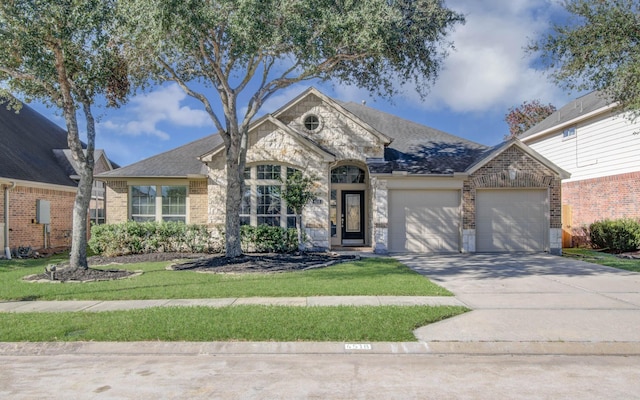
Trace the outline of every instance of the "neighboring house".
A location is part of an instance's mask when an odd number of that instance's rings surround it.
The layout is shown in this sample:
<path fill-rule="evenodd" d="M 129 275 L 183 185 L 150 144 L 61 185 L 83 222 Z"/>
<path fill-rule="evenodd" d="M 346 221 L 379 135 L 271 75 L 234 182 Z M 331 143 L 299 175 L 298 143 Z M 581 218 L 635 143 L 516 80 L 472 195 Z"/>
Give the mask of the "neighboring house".
<path fill-rule="evenodd" d="M 613 104 L 599 92 L 592 92 L 569 103 L 520 136 L 522 141 L 563 169 L 571 173 L 571 178 L 562 180 L 562 195 L 565 236 L 565 246 L 571 246 L 571 235 L 575 246 L 584 240 L 584 228 L 596 220 L 624 218 L 640 218 L 640 138 L 637 134 L 640 130 L 640 120 L 632 122 Z"/>
<path fill-rule="evenodd" d="M 291 171 L 298 169 L 317 178 L 318 198 L 304 210 L 303 223 L 313 249 L 334 249 L 349 246 L 373 248 L 377 252 L 544 251 L 561 252 L 560 180 L 569 175 L 516 139 L 491 148 L 358 104 L 340 102 L 310 88 L 275 112 L 257 119 L 250 127 L 245 178 L 246 192 L 242 204 L 241 219 L 244 224 L 294 227 L 295 217 L 278 196 L 278 189 Z M 107 184 L 107 222 L 176 220 L 222 227 L 225 220 L 226 175 L 224 146 L 219 135 L 214 134 L 181 147 L 99 176 Z"/>
<path fill-rule="evenodd" d="M 0 198 L 0 241 L 6 257 L 9 248 L 28 247 L 35 249 L 54 247 L 67 247 L 71 245 L 72 213 L 77 187 L 78 176 L 67 143 L 67 132 L 26 105 L 17 113 L 13 110 L 8 110 L 5 104 L 0 104 L 0 187 L 2 191 Z M 93 222 L 104 222 L 104 182 L 95 182 L 90 213 L 95 216 Z M 95 173 L 105 172 L 117 166 L 110 162 L 103 150 L 96 150 L 95 155 Z"/>

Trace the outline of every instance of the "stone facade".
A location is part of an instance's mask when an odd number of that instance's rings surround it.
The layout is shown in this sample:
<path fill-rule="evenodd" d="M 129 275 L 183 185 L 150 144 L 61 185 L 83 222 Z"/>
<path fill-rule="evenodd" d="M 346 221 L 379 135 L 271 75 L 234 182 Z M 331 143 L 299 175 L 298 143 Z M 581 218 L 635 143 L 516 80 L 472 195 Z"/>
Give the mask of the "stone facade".
<path fill-rule="evenodd" d="M 106 223 L 112 224 L 126 222 L 128 219 L 128 183 L 124 180 L 120 180 L 116 181 L 107 181 L 106 186 L 106 191 L 105 195 L 106 199 Z"/>
<path fill-rule="evenodd" d="M 309 96 L 277 116 L 277 120 L 283 123 L 285 128 L 273 121 L 267 120 L 252 128 L 249 134 L 246 162 L 247 167 L 264 164 L 280 165 L 301 170 L 306 174 L 317 178 L 315 190 L 318 198 L 304 209 L 302 220 L 305 231 L 310 240 L 309 247 L 315 249 L 327 249 L 331 247 L 329 215 L 330 173 L 333 168 L 342 165 L 356 165 L 366 170 L 366 159 L 376 157 L 382 157 L 384 146 L 379 137 L 371 133 L 347 115 L 338 112 L 332 107 L 314 96 Z M 209 225 L 223 226 L 225 222 L 226 168 L 223 158 L 218 154 L 206 159 L 209 170 Z M 309 113 L 319 117 L 320 126 L 312 132 L 304 128 L 304 119 Z M 365 245 L 372 245 L 371 211 L 366 219 L 367 233 Z M 312 141 L 297 135 L 298 130 L 306 133 Z M 365 208 L 370 211 L 373 204 L 369 200 Z M 369 191 L 365 190 L 366 194 L 370 199 Z M 246 180 L 246 184 L 251 184 L 251 180 Z"/>

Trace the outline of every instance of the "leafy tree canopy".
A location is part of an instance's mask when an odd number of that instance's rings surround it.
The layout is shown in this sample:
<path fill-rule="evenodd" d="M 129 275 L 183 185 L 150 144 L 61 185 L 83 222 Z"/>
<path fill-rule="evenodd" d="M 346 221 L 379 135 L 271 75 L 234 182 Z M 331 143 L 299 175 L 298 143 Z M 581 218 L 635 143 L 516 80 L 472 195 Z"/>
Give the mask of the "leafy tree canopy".
<path fill-rule="evenodd" d="M 126 63 L 113 36 L 116 20 L 114 16 L 115 0 L 3 0 L 0 4 L 0 80 L 0 100 L 8 100 L 10 106 L 19 109 L 20 104 L 12 95 L 21 94 L 26 100 L 37 99 L 62 110 L 66 121 L 68 145 L 78 166 L 79 183 L 73 210 L 73 227 L 70 266 L 87 268 L 86 250 L 87 212 L 89 205 L 93 178 L 95 135 L 95 120 L 92 113 L 92 107 L 98 96 L 105 96 L 109 105 L 115 106 L 126 99 L 129 83 Z M 87 132 L 86 151 L 80 139 L 76 113 L 80 108 L 85 118 Z"/>
<path fill-rule="evenodd" d="M 437 75 L 443 58 L 451 45 L 444 40 L 450 29 L 457 23 L 463 22 L 463 16 L 443 6 L 443 0 L 131 0 L 120 3 L 120 14 L 128 21 L 122 35 L 126 37 L 129 65 L 141 84 L 149 80 L 177 82 L 187 94 L 201 101 L 224 141 L 226 161 L 226 219 L 225 226 L 226 256 L 234 257 L 241 254 L 239 217 L 249 124 L 265 101 L 276 92 L 299 82 L 317 79 L 352 84 L 383 96 L 391 96 L 405 85 L 409 85 L 424 96 Z M 214 110 L 222 108 L 222 115 Z"/>
<path fill-rule="evenodd" d="M 566 24 L 554 26 L 552 32 L 530 45 L 529 50 L 541 53 L 543 62 L 552 72 L 553 79 L 564 87 L 571 90 L 598 90 L 607 94 L 612 101 L 618 102 L 626 110 L 640 110 L 640 52 L 637 48 L 640 44 L 640 0 L 565 0 L 564 6 L 571 16 Z"/>
<path fill-rule="evenodd" d="M 505 136 L 505 140 L 517 137 L 518 136 L 537 124 L 556 111 L 556 107 L 551 104 L 544 105 L 537 99 L 530 102 L 525 100 L 520 106 L 510 108 L 505 116 L 505 120 L 509 127 L 510 134 Z"/>

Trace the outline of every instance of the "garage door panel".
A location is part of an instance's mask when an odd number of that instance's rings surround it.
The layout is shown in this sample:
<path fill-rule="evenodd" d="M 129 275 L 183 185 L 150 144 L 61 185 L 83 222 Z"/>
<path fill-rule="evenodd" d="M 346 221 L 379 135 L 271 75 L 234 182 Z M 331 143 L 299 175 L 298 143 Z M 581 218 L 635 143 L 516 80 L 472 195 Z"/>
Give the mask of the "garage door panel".
<path fill-rule="evenodd" d="M 476 251 L 543 251 L 546 247 L 546 238 L 548 223 L 548 203 L 546 190 L 517 190 L 494 190 L 476 191 Z"/>
<path fill-rule="evenodd" d="M 449 190 L 390 190 L 389 195 L 389 250 L 396 252 L 454 252 L 459 250 L 459 191 Z"/>

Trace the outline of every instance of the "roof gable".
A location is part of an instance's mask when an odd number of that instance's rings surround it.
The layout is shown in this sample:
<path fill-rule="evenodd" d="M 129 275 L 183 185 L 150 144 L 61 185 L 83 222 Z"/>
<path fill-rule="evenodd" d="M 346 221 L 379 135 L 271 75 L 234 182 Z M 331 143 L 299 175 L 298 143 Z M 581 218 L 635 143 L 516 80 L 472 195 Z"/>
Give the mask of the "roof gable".
<path fill-rule="evenodd" d="M 584 96 L 577 98 L 550 115 L 542 121 L 517 137 L 521 140 L 527 141 L 575 124 L 580 121 L 602 113 L 616 107 L 618 103 L 612 102 L 603 92 L 595 91 Z"/>
<path fill-rule="evenodd" d="M 516 147 L 531 157 L 559 175 L 561 179 L 565 179 L 569 178 L 571 174 L 559 167 L 555 164 L 517 139 L 512 139 L 502 143 L 486 151 L 479 160 L 468 168 L 466 172 L 472 174 L 507 150 L 512 147 Z"/>

